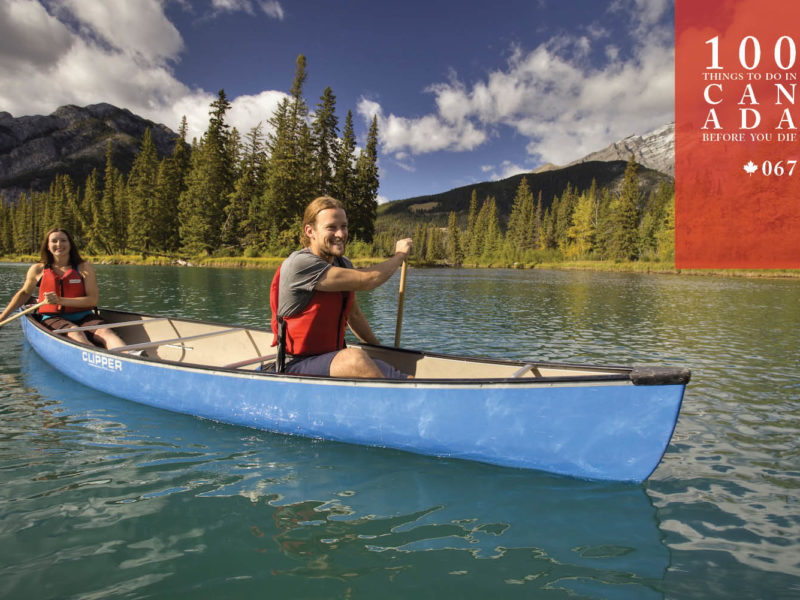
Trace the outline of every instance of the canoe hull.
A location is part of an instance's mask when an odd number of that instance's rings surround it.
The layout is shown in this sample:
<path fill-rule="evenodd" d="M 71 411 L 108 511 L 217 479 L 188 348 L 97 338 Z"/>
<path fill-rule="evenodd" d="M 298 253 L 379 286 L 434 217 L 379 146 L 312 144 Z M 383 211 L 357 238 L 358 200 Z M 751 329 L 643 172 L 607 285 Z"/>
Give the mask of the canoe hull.
<path fill-rule="evenodd" d="M 263 375 L 250 371 L 234 371 L 141 360 L 78 345 L 46 332 L 30 319 L 23 320 L 24 335 L 37 353 L 50 365 L 88 387 L 143 404 L 221 422 L 280 433 L 404 450 L 428 455 L 472 460 L 511 467 L 527 468 L 587 479 L 640 482 L 646 479 L 658 465 L 668 445 L 677 420 L 685 386 L 680 384 L 639 386 L 629 382 L 563 383 L 542 385 L 494 382 L 404 382 L 348 381 Z"/>

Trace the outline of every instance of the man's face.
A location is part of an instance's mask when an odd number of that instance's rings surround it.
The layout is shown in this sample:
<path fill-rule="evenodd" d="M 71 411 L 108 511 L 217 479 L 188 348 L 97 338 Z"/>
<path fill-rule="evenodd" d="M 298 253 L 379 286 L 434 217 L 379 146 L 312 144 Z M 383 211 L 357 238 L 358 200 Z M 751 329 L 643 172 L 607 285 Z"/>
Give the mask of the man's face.
<path fill-rule="evenodd" d="M 314 225 L 305 225 L 305 232 L 310 240 L 310 248 L 313 253 L 329 262 L 335 257 L 343 257 L 348 236 L 347 218 L 344 209 L 332 208 L 323 210 L 318 213 Z"/>

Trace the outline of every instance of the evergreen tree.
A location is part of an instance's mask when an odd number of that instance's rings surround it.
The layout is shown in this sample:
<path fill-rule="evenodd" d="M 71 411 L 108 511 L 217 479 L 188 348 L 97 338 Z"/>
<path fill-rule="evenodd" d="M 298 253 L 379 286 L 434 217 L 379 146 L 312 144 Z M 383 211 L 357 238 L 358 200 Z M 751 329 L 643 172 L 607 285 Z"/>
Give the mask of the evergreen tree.
<path fill-rule="evenodd" d="M 568 230 L 567 234 L 569 241 L 565 254 L 566 258 L 578 259 L 587 257 L 590 253 L 593 247 L 595 233 L 595 229 L 593 225 L 595 206 L 594 199 L 587 193 L 583 193 L 579 197 L 571 218 L 571 225 Z"/>
<path fill-rule="evenodd" d="M 14 252 L 21 254 L 32 254 L 35 250 L 35 242 L 38 233 L 35 229 L 34 224 L 33 198 L 29 198 L 24 192 L 17 201 L 12 225 L 13 227 L 13 234 Z"/>
<path fill-rule="evenodd" d="M 273 129 L 267 140 L 267 148 L 269 156 L 266 174 L 266 190 L 264 196 L 265 213 L 280 231 L 286 230 L 300 217 L 314 190 L 314 182 L 312 136 L 306 121 L 308 110 L 301 92 L 306 78 L 306 58 L 301 54 L 297 60 L 295 74 L 290 96 L 280 103 L 269 122 Z"/>
<path fill-rule="evenodd" d="M 162 220 L 156 224 L 154 235 L 156 246 L 164 252 L 176 252 L 180 246 L 180 239 L 179 206 L 181 194 L 186 191 L 186 180 L 190 167 L 191 155 L 186 143 L 186 136 L 188 129 L 186 118 L 184 115 L 178 132 L 178 136 L 175 140 L 172 155 L 160 161 L 157 178 L 157 195 L 158 213 L 162 215 Z"/>
<path fill-rule="evenodd" d="M 97 169 L 93 169 L 87 178 L 85 183 L 82 206 L 82 210 L 85 220 L 85 233 L 86 239 L 85 248 L 90 253 L 97 253 L 102 250 L 102 246 L 99 241 L 98 224 L 98 220 L 100 217 L 101 205 L 100 201 L 101 195 L 99 177 Z"/>
<path fill-rule="evenodd" d="M 355 201 L 355 181 L 354 154 L 356 143 L 353 126 L 352 111 L 347 111 L 344 128 L 338 154 L 336 158 L 332 190 L 334 197 L 342 202 L 348 215 L 348 224 L 352 221 L 358 221 L 358 207 Z"/>
<path fill-rule="evenodd" d="M 222 230 L 225 216 L 225 208 L 233 191 L 234 179 L 234 155 L 230 148 L 231 136 L 224 117 L 230 106 L 224 91 L 220 90 L 216 101 L 211 104 L 209 125 L 201 141 L 192 153 L 191 169 L 187 177 L 186 191 L 180 196 L 180 231 L 183 248 L 188 252 L 193 253 L 203 252 L 212 253 L 220 247 Z"/>
<path fill-rule="evenodd" d="M 477 192 L 474 188 L 471 193 L 468 216 L 467 227 L 467 231 L 470 238 L 474 233 L 475 229 L 475 225 L 478 213 L 477 202 Z"/>
<path fill-rule="evenodd" d="M 630 261 L 636 259 L 638 251 L 639 199 L 639 194 L 637 170 L 637 165 L 632 156 L 623 177 L 623 181 L 614 217 L 614 229 L 611 236 L 611 257 L 615 260 Z"/>
<path fill-rule="evenodd" d="M 577 196 L 576 192 L 570 183 L 568 183 L 559 202 L 557 211 L 553 209 L 555 215 L 554 228 L 554 234 L 558 248 L 564 253 L 569 243 L 568 230 L 572 222 L 572 215 L 577 203 Z"/>
<path fill-rule="evenodd" d="M 486 234 L 483 241 L 483 250 L 481 256 L 487 262 L 491 263 L 499 257 L 503 239 L 502 232 L 499 223 L 495 198 L 490 196 L 485 203 L 488 207 L 486 214 Z"/>
<path fill-rule="evenodd" d="M 415 228 L 412 238 L 415 244 L 414 251 L 415 256 L 424 258 L 427 253 L 427 242 L 428 240 L 426 224 L 418 223 Z M 393 251 L 394 246 L 392 246 Z"/>
<path fill-rule="evenodd" d="M 316 195 L 330 195 L 333 177 L 333 165 L 338 154 L 339 140 L 338 119 L 335 114 L 336 99 L 330 87 L 326 87 L 319 101 L 312 125 L 312 134 L 314 145 L 314 186 Z"/>
<path fill-rule="evenodd" d="M 139 152 L 134 161 L 127 180 L 126 193 L 128 203 L 127 238 L 129 247 L 143 253 L 153 251 L 156 240 L 156 225 L 162 221 L 168 216 L 161 212 L 162 207 L 157 203 L 157 182 L 159 166 L 157 151 L 149 127 L 144 132 Z"/>
<path fill-rule="evenodd" d="M 448 220 L 448 262 L 455 267 L 460 267 L 463 263 L 465 259 L 464 252 L 462 247 L 460 230 L 457 224 L 457 220 L 455 212 L 450 212 Z"/>
<path fill-rule="evenodd" d="M 124 244 L 122 232 L 123 222 L 121 218 L 122 207 L 124 202 L 119 193 L 121 187 L 120 182 L 122 175 L 114 165 L 113 160 L 113 151 L 112 142 L 108 141 L 106 152 L 106 162 L 104 174 L 104 184 L 100 207 L 100 212 L 93 228 L 97 236 L 97 241 L 102 247 L 105 252 L 109 254 L 113 252 L 122 250 Z"/>
<path fill-rule="evenodd" d="M 375 221 L 377 213 L 377 197 L 379 186 L 379 177 L 377 164 L 378 132 L 377 118 L 374 116 L 369 130 L 365 150 L 360 153 L 356 166 L 355 181 L 355 196 L 354 200 L 355 208 L 354 222 L 351 228 L 353 235 L 364 242 L 371 243 L 374 237 Z"/>
<path fill-rule="evenodd" d="M 672 262 L 674 265 L 675 251 L 675 210 L 674 197 L 673 195 L 663 208 L 663 216 L 661 222 L 661 226 L 656 234 L 657 250 L 658 259 L 663 262 Z"/>
<path fill-rule="evenodd" d="M 534 239 L 535 207 L 532 193 L 527 182 L 527 178 L 523 177 L 520 182 L 512 207 L 506 234 L 506 256 L 513 261 L 519 260 L 525 252 L 534 248 Z"/>
<path fill-rule="evenodd" d="M 262 205 L 261 200 L 264 194 L 265 156 L 260 123 L 247 134 L 247 145 L 237 180 L 226 211 L 227 215 L 223 230 L 223 245 L 240 249 L 265 247 L 266 241 L 258 225 L 265 221 L 259 210 Z"/>

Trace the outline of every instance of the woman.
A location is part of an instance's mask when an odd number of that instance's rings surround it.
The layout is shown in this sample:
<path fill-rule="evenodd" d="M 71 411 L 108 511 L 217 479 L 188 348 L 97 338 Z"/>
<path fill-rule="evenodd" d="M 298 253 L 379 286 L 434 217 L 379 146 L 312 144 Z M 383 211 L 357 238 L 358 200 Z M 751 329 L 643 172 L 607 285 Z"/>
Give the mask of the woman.
<path fill-rule="evenodd" d="M 62 228 L 54 228 L 46 233 L 40 249 L 41 260 L 30 267 L 23 286 L 13 297 L 0 316 L 0 322 L 24 304 L 30 296 L 37 294 L 37 285 L 39 286 L 38 301 L 47 303 L 38 309 L 42 317 L 42 324 L 52 330 L 104 324 L 93 311 L 98 301 L 98 289 L 95 272 L 91 264 L 82 259 L 69 233 Z M 89 339 L 109 349 L 126 345 L 112 329 L 102 328 L 88 332 L 78 331 L 66 333 L 69 338 L 82 344 L 91 345 Z"/>

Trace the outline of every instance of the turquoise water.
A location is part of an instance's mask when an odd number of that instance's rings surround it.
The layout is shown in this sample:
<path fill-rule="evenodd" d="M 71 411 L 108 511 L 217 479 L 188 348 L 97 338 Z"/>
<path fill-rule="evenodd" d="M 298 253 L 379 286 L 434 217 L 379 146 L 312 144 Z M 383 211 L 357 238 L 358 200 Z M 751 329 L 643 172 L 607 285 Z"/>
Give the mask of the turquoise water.
<path fill-rule="evenodd" d="M 92 391 L 51 370 L 24 343 L 17 323 L 0 329 L 0 598 L 796 598 L 800 597 L 800 357 L 800 281 L 529 271 L 413 270 L 409 273 L 402 338 L 404 346 L 468 354 L 592 363 L 686 365 L 694 370 L 671 446 L 654 475 L 643 485 L 599 484 L 498 467 L 290 437 L 222 425 L 146 407 Z M 271 272 L 247 270 L 98 266 L 103 306 L 252 325 L 266 323 L 266 298 Z M 395 333 L 397 279 L 358 299 L 381 340 L 390 344 Z M 26 265 L 0 265 L 0 301 L 5 302 L 22 282 Z"/>

